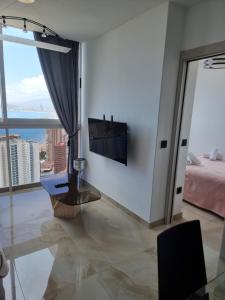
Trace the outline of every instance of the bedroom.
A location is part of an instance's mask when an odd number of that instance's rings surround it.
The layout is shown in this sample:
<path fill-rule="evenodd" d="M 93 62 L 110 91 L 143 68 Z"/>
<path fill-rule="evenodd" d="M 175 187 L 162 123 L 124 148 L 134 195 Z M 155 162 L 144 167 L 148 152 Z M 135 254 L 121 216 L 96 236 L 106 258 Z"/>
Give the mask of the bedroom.
<path fill-rule="evenodd" d="M 185 86 L 183 108 L 180 130 L 180 136 L 177 161 L 174 203 L 174 215 L 182 215 L 183 219 L 188 220 L 199 218 L 204 229 L 203 236 L 211 250 L 219 253 L 221 245 L 222 232 L 224 224 L 225 212 L 225 140 L 224 136 L 225 128 L 225 119 L 224 115 L 225 109 L 225 55 L 193 61 L 189 63 L 187 71 L 187 78 Z"/>
<path fill-rule="evenodd" d="M 198 64 L 197 78 L 196 82 L 192 116 L 190 132 L 186 172 L 184 190 L 184 200 L 192 204 L 209 211 L 225 219 L 225 141 L 224 137 L 225 127 L 225 119 L 224 115 L 225 109 L 225 86 L 224 82 L 225 74 L 225 64 L 217 64 L 225 61 L 222 56 L 217 58 L 201 60 Z"/>

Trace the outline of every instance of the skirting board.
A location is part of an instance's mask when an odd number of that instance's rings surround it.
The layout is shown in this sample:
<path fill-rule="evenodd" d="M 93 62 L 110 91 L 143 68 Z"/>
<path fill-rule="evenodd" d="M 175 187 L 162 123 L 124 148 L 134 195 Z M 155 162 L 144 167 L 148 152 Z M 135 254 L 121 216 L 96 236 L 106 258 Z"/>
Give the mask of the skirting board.
<path fill-rule="evenodd" d="M 163 219 L 152 222 L 149 223 L 138 216 L 122 205 L 117 202 L 113 199 L 105 194 L 101 192 L 102 196 L 102 200 L 108 201 L 111 203 L 115 206 L 119 208 L 127 214 L 136 220 L 141 223 L 148 228 L 152 228 L 163 225 L 165 224 L 165 220 Z M 173 216 L 173 220 L 178 220 L 176 219 L 182 218 L 182 212 Z"/>
<path fill-rule="evenodd" d="M 153 222 L 150 222 L 149 224 L 149 228 L 154 228 L 158 226 L 161 226 L 165 224 L 165 219 L 159 219 L 161 220 L 157 220 Z M 184 213 L 180 212 L 173 216 L 173 221 L 178 220 L 182 218 L 183 214 Z"/>
<path fill-rule="evenodd" d="M 178 220 L 183 217 L 183 213 L 182 212 L 175 214 L 173 217 L 173 221 Z"/>
<path fill-rule="evenodd" d="M 138 216 L 122 205 L 117 202 L 113 199 L 105 194 L 101 192 L 102 198 L 102 200 L 108 201 L 115 206 L 119 208 L 127 214 L 139 222 L 146 226 L 146 228 L 149 228 L 149 223 Z"/>

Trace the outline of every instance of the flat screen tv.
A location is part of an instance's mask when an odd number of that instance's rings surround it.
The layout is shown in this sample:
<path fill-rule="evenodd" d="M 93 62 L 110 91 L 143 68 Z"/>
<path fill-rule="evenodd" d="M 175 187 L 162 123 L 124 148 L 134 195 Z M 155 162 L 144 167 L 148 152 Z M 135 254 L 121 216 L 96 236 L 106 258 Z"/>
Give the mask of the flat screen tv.
<path fill-rule="evenodd" d="M 127 123 L 122 123 L 89 118 L 88 120 L 89 130 L 89 145 L 90 151 L 127 165 Z"/>

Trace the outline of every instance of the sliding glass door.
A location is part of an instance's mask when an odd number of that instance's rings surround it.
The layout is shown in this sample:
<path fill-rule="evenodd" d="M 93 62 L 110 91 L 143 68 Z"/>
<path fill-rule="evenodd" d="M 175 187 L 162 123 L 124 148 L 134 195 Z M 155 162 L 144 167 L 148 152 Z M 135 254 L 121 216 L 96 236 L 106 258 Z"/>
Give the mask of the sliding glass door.
<path fill-rule="evenodd" d="M 42 176 L 48 176 L 55 173 L 65 172 L 67 165 L 67 136 L 59 121 L 50 97 L 41 68 L 36 48 L 25 45 L 0 41 L 0 76 L 1 80 L 0 113 L 0 192 L 10 189 L 33 186 L 39 183 Z M 34 39 L 32 32 L 24 32 L 19 29 L 8 27 L 3 29 L 3 33 L 13 35 L 30 39 Z"/>

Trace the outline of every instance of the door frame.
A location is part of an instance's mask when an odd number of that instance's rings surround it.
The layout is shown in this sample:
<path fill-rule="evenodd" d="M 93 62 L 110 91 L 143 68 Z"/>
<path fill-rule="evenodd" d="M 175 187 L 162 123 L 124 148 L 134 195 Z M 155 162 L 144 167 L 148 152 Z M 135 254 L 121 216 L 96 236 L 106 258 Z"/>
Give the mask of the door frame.
<path fill-rule="evenodd" d="M 188 50 L 181 52 L 178 73 L 177 86 L 176 91 L 173 121 L 171 139 L 171 145 L 169 159 L 169 167 L 167 185 L 166 192 L 165 215 L 165 224 L 171 224 L 173 218 L 173 214 L 175 183 L 177 170 L 177 166 L 179 150 L 179 144 L 181 131 L 182 119 L 183 115 L 184 103 L 185 90 L 187 77 L 188 66 L 189 62 L 223 54 L 225 54 L 225 41 L 220 42 Z"/>

